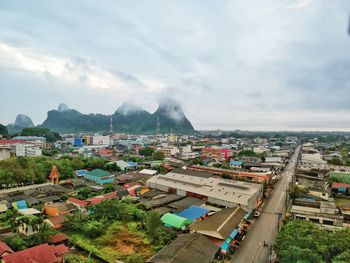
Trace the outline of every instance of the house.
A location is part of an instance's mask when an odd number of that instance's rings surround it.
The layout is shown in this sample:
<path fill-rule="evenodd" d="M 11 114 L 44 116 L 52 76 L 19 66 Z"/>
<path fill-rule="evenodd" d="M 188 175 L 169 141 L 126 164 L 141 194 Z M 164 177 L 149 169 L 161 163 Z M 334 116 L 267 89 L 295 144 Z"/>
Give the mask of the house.
<path fill-rule="evenodd" d="M 55 216 L 67 214 L 75 210 L 76 210 L 76 206 L 70 203 L 60 202 L 61 203 L 48 204 L 44 205 L 44 212 L 49 216 L 53 217 Z"/>
<path fill-rule="evenodd" d="M 76 206 L 81 212 L 85 212 L 87 207 L 89 204 L 90 203 L 84 200 L 80 200 L 76 198 L 72 197 L 70 197 L 65 201 L 68 203 L 70 203 Z"/>
<path fill-rule="evenodd" d="M 206 219 L 195 223 L 190 226 L 190 230 L 207 236 L 215 240 L 220 240 L 224 241 L 229 237 L 233 230 L 237 228 L 241 222 L 245 214 L 244 210 L 238 207 L 234 208 L 227 208 L 220 211 L 210 216 Z"/>
<path fill-rule="evenodd" d="M 333 192 L 341 194 L 347 194 L 349 193 L 350 185 L 350 184 L 335 182 L 334 181 L 331 188 Z"/>
<path fill-rule="evenodd" d="M 56 216 L 45 219 L 44 222 L 50 226 L 55 229 L 58 229 L 62 227 L 65 220 L 65 217 L 61 215 L 57 216 Z"/>
<path fill-rule="evenodd" d="M 0 241 L 0 259 L 12 253 L 14 253 L 14 251 L 5 243 Z"/>
<path fill-rule="evenodd" d="M 158 174 L 158 171 L 156 170 L 146 169 L 144 169 L 138 172 L 139 175 L 153 176 Z"/>
<path fill-rule="evenodd" d="M 206 217 L 209 211 L 207 209 L 197 206 L 194 205 L 178 213 L 177 214 L 177 215 L 190 220 L 194 222 L 195 221 L 200 220 L 205 217 Z"/>
<path fill-rule="evenodd" d="M 64 261 L 64 255 L 68 253 L 69 249 L 64 245 L 60 245 L 56 246 L 45 243 L 34 247 L 29 248 L 19 251 L 11 253 L 3 257 L 2 260 L 3 263 L 60 263 Z"/>
<path fill-rule="evenodd" d="M 332 230 L 338 229 L 343 227 L 344 216 L 340 214 L 339 210 L 336 206 L 334 202 L 324 201 L 318 201 L 306 199 L 296 199 L 293 203 L 291 210 L 291 217 L 294 219 L 305 220 L 313 222 L 321 229 Z"/>
<path fill-rule="evenodd" d="M 230 162 L 230 166 L 236 168 L 242 168 L 243 161 L 242 163 L 242 161 L 238 161 L 232 160 Z"/>
<path fill-rule="evenodd" d="M 166 227 L 172 227 L 178 229 L 185 230 L 189 224 L 190 225 L 192 222 L 192 221 L 188 219 L 174 214 L 169 213 L 165 213 L 161 218 L 161 220 Z"/>
<path fill-rule="evenodd" d="M 101 158 L 109 158 L 113 156 L 113 151 L 108 149 L 99 149 L 98 152 L 98 156 L 99 154 Z"/>
<path fill-rule="evenodd" d="M 118 167 L 120 167 L 122 171 L 134 170 L 138 168 L 138 163 L 130 161 L 127 162 L 122 160 L 119 160 L 114 163 L 116 163 Z"/>
<path fill-rule="evenodd" d="M 75 173 L 77 177 L 84 177 L 84 174 L 85 176 L 88 172 L 89 171 L 84 169 L 82 170 L 76 170 Z"/>
<path fill-rule="evenodd" d="M 112 183 L 115 179 L 114 175 L 108 172 L 101 169 L 95 169 L 91 171 L 90 171 L 84 175 L 83 176 L 85 179 L 93 181 L 98 184 L 101 184 Z"/>
<path fill-rule="evenodd" d="M 209 239 L 202 235 L 196 233 L 186 234 L 180 236 L 165 247 L 145 262 L 150 263 L 192 263 L 196 262 L 205 263 L 209 263 L 213 260 L 218 249 Z"/>
<path fill-rule="evenodd" d="M 17 232 L 27 236 L 33 235 L 33 234 L 37 233 L 38 229 L 37 231 L 30 222 L 31 222 L 31 220 L 38 216 L 39 216 L 42 214 L 39 210 L 32 208 L 24 208 L 26 209 L 22 209 L 18 210 L 18 212 L 21 216 L 25 216 L 29 218 L 30 219 L 29 222 L 25 223 L 23 223 L 17 228 Z"/>
<path fill-rule="evenodd" d="M 66 235 L 62 233 L 60 233 L 55 235 L 54 235 L 50 237 L 50 244 L 59 245 L 61 244 L 68 245 L 69 241 L 69 237 Z"/>

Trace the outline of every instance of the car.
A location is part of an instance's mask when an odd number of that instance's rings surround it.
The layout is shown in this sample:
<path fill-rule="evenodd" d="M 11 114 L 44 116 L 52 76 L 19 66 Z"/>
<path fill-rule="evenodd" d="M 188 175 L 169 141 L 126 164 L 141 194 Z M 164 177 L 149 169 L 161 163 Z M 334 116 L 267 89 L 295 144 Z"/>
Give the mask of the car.
<path fill-rule="evenodd" d="M 255 212 L 254 213 L 254 218 L 259 218 L 260 217 L 260 213 L 261 212 L 257 211 Z"/>

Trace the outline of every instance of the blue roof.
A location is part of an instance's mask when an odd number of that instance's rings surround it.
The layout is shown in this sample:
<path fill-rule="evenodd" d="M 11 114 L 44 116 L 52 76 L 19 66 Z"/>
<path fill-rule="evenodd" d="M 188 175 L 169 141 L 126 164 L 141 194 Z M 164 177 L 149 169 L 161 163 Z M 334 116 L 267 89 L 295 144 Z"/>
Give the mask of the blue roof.
<path fill-rule="evenodd" d="M 236 229 L 234 229 L 229 236 L 231 239 L 236 239 L 234 238 L 238 235 L 239 231 Z"/>
<path fill-rule="evenodd" d="M 76 173 L 77 176 L 83 176 L 87 174 L 89 172 L 86 170 L 77 170 Z"/>
<path fill-rule="evenodd" d="M 194 221 L 198 218 L 202 217 L 203 216 L 209 212 L 209 210 L 203 208 L 198 206 L 190 206 L 190 207 L 178 213 L 177 214 L 177 215 L 191 220 Z"/>
<path fill-rule="evenodd" d="M 138 163 L 136 162 L 128 161 L 128 166 L 138 166 Z"/>
<path fill-rule="evenodd" d="M 230 161 L 230 164 L 236 166 L 241 166 L 243 162 L 241 161 Z"/>
<path fill-rule="evenodd" d="M 21 200 L 16 202 L 18 210 L 23 209 L 27 209 L 28 208 L 27 204 L 25 200 Z"/>

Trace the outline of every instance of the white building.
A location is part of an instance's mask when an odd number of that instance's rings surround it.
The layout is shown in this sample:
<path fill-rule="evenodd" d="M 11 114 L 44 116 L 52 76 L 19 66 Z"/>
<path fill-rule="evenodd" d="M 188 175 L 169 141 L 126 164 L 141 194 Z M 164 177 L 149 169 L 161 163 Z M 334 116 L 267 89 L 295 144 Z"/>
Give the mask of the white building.
<path fill-rule="evenodd" d="M 16 145 L 12 145 L 11 148 L 12 152 L 18 157 L 23 156 L 21 157 L 27 156 L 34 157 L 41 156 L 42 154 L 42 150 L 39 148 L 31 144 L 14 144 Z"/>
<path fill-rule="evenodd" d="M 0 161 L 4 160 L 9 159 L 11 155 L 10 154 L 11 150 L 10 152 L 10 149 L 6 148 L 0 148 Z"/>

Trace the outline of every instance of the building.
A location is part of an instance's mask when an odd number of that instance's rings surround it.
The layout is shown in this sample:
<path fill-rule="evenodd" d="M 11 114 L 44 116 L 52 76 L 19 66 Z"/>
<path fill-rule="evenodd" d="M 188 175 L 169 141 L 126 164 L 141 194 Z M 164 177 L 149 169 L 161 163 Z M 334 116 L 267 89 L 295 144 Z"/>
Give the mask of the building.
<path fill-rule="evenodd" d="M 272 173 L 270 172 L 264 172 L 266 173 L 260 172 L 245 172 L 237 170 L 232 170 L 213 167 L 210 167 L 198 165 L 192 165 L 187 168 L 187 169 L 197 171 L 205 172 L 217 175 L 225 175 L 230 177 L 233 179 L 238 179 L 247 181 L 251 182 L 255 182 L 262 183 L 271 179 L 272 177 Z"/>
<path fill-rule="evenodd" d="M 195 223 L 190 226 L 190 231 L 202 234 L 215 240 L 226 240 L 232 232 L 232 231 L 238 227 L 242 220 L 245 214 L 244 210 L 238 207 L 234 208 L 227 208 L 220 211 L 216 213 L 201 221 Z"/>
<path fill-rule="evenodd" d="M 110 183 L 114 182 L 115 178 L 113 174 L 111 174 L 108 172 L 101 169 L 93 169 L 95 170 L 90 171 L 84 175 L 83 176 L 85 179 L 93 181 L 98 184 L 103 184 Z"/>
<path fill-rule="evenodd" d="M 192 222 L 192 221 L 186 218 L 179 216 L 175 214 L 169 213 L 165 213 L 161 218 L 161 220 L 166 227 L 171 227 L 177 229 L 185 230 L 189 224 L 190 225 Z"/>
<path fill-rule="evenodd" d="M 208 147 L 202 149 L 202 155 L 201 153 L 202 158 L 211 158 L 215 159 L 219 161 L 223 161 L 228 160 L 233 157 L 233 152 L 231 149 L 223 148 L 219 149 Z"/>
<path fill-rule="evenodd" d="M 29 221 L 25 223 L 23 222 L 19 227 L 18 225 L 17 232 L 19 233 L 28 236 L 32 235 L 38 232 L 39 231 L 35 229 L 31 223 L 31 220 L 35 221 L 35 217 L 39 216 L 42 214 L 39 210 L 32 208 L 26 208 L 18 210 L 18 212 L 20 215 L 28 217 Z"/>
<path fill-rule="evenodd" d="M 14 251 L 5 243 L 0 241 L 0 259 L 12 253 L 14 253 Z"/>
<path fill-rule="evenodd" d="M 12 252 L 2 258 L 2 263 L 37 263 L 60 263 L 64 261 L 64 255 L 68 253 L 69 249 L 63 244 L 56 246 L 45 243 L 40 245 L 15 252 Z"/>
<path fill-rule="evenodd" d="M 19 144 L 15 144 L 11 146 L 11 149 L 12 151 L 17 157 L 22 156 L 24 157 L 25 156 L 35 157 L 43 155 L 42 154 L 42 150 L 39 148 L 38 148 L 31 144 L 25 144 L 21 143 Z"/>
<path fill-rule="evenodd" d="M 164 153 L 165 157 L 170 157 L 175 156 L 180 153 L 180 151 L 178 147 L 174 146 L 166 146 L 164 147 L 160 150 Z"/>
<path fill-rule="evenodd" d="M 338 229 L 343 227 L 343 223 L 344 217 L 340 213 L 339 209 L 336 206 L 334 202 L 324 201 L 316 201 L 312 200 L 296 199 L 293 204 L 290 212 L 293 219 L 305 220 L 313 222 L 321 229 L 333 230 Z"/>
<path fill-rule="evenodd" d="M 148 187 L 157 189 L 182 196 L 191 196 L 196 198 L 205 200 L 209 203 L 225 207 L 235 207 L 239 206 L 247 211 L 251 211 L 256 208 L 261 204 L 263 195 L 263 188 L 262 184 L 249 183 L 247 182 L 210 177 L 201 176 L 197 171 L 198 177 L 193 170 L 191 175 L 185 170 L 177 169 L 165 175 L 157 175 L 147 180 L 147 185 Z"/>
<path fill-rule="evenodd" d="M 200 234 L 194 233 L 189 234 L 185 234 L 180 236 L 165 247 L 145 262 L 150 263 L 194 263 L 192 262 L 208 263 L 212 262 L 218 249 L 218 247 L 206 237 Z"/>
<path fill-rule="evenodd" d="M 10 148 L 0 148 L 0 161 L 8 159 L 11 157 L 11 153 Z"/>

